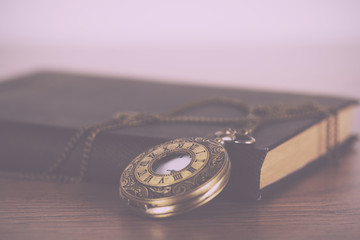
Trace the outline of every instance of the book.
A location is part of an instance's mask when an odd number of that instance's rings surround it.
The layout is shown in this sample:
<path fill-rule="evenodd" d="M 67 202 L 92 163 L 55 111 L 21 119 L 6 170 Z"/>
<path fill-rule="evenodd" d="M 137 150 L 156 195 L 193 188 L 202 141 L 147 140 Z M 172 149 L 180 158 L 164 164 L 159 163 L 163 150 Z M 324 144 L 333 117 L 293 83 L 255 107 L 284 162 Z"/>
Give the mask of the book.
<path fill-rule="evenodd" d="M 49 168 L 56 160 L 67 142 L 78 129 L 86 125 L 111 119 L 115 113 L 125 111 L 134 111 L 146 113 L 161 113 L 170 111 L 186 103 L 212 97 L 224 96 L 239 99 L 251 105 L 284 103 L 296 105 L 312 102 L 337 109 L 337 115 L 328 118 L 317 117 L 284 121 L 266 125 L 254 133 L 257 142 L 251 146 L 237 147 L 229 146 L 228 149 L 233 171 L 227 189 L 235 189 L 239 196 L 249 199 L 257 199 L 261 191 L 326 155 L 335 144 L 334 139 L 328 133 L 336 134 L 338 146 L 347 145 L 351 138 L 352 113 L 357 100 L 339 97 L 264 91 L 232 88 L 225 88 L 164 83 L 131 79 L 123 79 L 67 73 L 47 72 L 37 72 L 0 84 L 0 168 L 2 172 L 40 173 Z M 146 125 L 116 130 L 99 134 L 92 149 L 89 167 L 85 180 L 95 182 L 118 184 L 121 172 L 131 160 L 144 151 L 158 144 L 177 138 L 206 136 L 227 127 L 237 127 L 221 124 L 166 123 L 162 124 Z M 238 116 L 238 112 L 229 107 L 215 104 L 194 109 L 185 114 L 209 117 L 225 116 L 230 117 Z M 66 162 L 60 166 L 56 173 L 61 175 L 78 176 L 84 142 L 80 141 L 77 147 Z M 329 131 L 328 126 L 334 126 Z"/>

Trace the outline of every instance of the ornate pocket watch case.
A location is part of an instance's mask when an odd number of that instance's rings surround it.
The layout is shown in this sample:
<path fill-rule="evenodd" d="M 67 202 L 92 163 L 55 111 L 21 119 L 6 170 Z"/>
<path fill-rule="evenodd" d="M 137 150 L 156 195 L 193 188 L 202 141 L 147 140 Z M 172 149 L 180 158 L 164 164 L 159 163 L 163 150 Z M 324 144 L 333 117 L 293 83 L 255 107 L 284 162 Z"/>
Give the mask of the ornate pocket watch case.
<path fill-rule="evenodd" d="M 136 157 L 125 169 L 121 176 L 119 189 L 121 198 L 127 201 L 128 205 L 140 214 L 157 218 L 166 217 L 180 214 L 200 206 L 211 200 L 221 192 L 228 182 L 230 175 L 230 170 L 231 166 L 226 149 L 217 141 L 204 138 L 183 138 L 169 141 L 154 147 Z"/>

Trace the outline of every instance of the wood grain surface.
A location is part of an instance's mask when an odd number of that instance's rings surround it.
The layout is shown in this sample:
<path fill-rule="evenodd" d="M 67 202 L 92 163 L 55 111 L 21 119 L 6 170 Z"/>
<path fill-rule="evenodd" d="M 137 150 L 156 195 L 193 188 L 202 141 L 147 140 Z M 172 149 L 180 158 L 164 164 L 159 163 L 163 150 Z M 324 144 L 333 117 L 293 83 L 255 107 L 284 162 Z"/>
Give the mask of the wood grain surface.
<path fill-rule="evenodd" d="M 249 203 L 239 203 L 230 197 L 221 195 L 205 206 L 181 216 L 165 219 L 148 219 L 133 214 L 118 197 L 117 186 L 94 184 L 69 184 L 33 181 L 25 181 L 10 179 L 0 179 L 0 239 L 125 239 L 246 239 L 359 239 L 360 233 L 360 162 L 359 143 L 356 143 L 354 149 L 341 159 L 341 165 L 335 166 L 330 164 L 306 173 L 304 177 L 294 180 L 286 186 L 279 187 L 260 201 Z"/>

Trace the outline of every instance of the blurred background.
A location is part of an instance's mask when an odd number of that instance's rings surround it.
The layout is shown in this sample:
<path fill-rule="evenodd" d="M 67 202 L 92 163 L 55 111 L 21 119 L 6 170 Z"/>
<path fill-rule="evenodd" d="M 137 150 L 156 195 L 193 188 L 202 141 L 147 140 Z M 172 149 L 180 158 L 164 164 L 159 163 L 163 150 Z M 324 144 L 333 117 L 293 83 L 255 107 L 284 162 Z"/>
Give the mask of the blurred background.
<path fill-rule="evenodd" d="M 111 76 L 128 76 L 159 81 L 256 88 L 300 92 L 343 95 L 360 98 L 360 1 L 352 0 L 312 0 L 290 1 L 281 0 L 265 1 L 237 1 L 185 0 L 179 1 L 157 0 L 134 0 L 128 1 L 96 0 L 0 0 L 0 82 L 35 70 L 48 69 Z"/>

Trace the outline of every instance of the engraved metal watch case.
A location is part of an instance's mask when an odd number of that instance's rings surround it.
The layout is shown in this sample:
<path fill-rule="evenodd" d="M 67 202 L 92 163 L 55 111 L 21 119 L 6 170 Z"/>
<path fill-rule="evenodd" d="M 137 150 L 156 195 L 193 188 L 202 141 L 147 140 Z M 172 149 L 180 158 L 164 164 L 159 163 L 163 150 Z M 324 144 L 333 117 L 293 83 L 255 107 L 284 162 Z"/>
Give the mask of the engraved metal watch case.
<path fill-rule="evenodd" d="M 136 157 L 125 169 L 121 176 L 119 189 L 121 198 L 127 201 L 128 205 L 141 214 L 152 217 L 166 217 L 179 214 L 188 211 L 204 204 L 212 199 L 220 193 L 226 185 L 229 179 L 231 166 L 226 149 L 217 141 L 205 138 L 183 138 L 169 141 L 154 147 Z"/>

